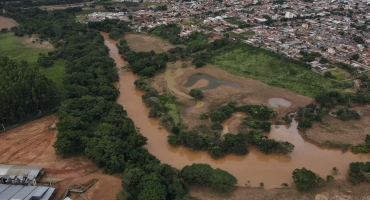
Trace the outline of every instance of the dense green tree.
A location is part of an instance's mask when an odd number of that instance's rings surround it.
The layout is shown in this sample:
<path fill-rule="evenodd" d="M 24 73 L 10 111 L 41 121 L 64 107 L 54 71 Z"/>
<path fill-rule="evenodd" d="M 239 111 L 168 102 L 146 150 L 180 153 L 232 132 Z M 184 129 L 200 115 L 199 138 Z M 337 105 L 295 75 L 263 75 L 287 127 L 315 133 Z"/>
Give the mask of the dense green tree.
<path fill-rule="evenodd" d="M 234 176 L 227 172 L 223 170 L 219 169 L 214 169 L 210 178 L 211 186 L 214 190 L 221 191 L 225 191 L 229 192 L 229 191 L 233 190 L 233 186 L 237 183 L 237 180 Z"/>
<path fill-rule="evenodd" d="M 293 171 L 293 179 L 298 190 L 305 191 L 306 191 L 313 188 L 318 187 L 323 183 L 323 179 L 313 172 L 305 168 L 299 169 L 298 168 Z"/>
<path fill-rule="evenodd" d="M 210 165 L 206 164 L 191 164 L 193 165 L 189 166 L 188 165 L 183 168 L 180 173 L 182 178 L 187 182 L 202 185 L 210 185 L 211 181 L 211 179 L 210 181 L 213 172 L 213 168 Z"/>
<path fill-rule="evenodd" d="M 202 100 L 203 98 L 203 92 L 200 90 L 195 89 L 191 89 L 189 93 L 190 96 L 198 100 Z"/>
<path fill-rule="evenodd" d="M 21 119 L 33 114 L 39 113 L 40 110 L 56 106 L 58 103 L 57 89 L 54 83 L 39 73 L 37 68 L 33 68 L 28 66 L 27 62 L 23 61 L 19 63 L 6 57 L 0 57 L 0 105 L 2 109 L 0 109 L 0 123 L 8 125 L 16 122 Z"/>

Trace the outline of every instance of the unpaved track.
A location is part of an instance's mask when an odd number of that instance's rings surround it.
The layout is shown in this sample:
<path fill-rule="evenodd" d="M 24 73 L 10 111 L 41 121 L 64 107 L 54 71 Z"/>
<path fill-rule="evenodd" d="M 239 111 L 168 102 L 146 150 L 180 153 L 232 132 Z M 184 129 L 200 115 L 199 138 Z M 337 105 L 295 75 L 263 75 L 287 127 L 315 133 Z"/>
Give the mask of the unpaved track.
<path fill-rule="evenodd" d="M 55 150 L 52 146 L 56 139 L 57 131 L 49 129 L 59 120 L 56 116 L 47 116 L 0 134 L 0 164 L 31 165 L 44 167 L 46 173 L 42 178 L 41 182 L 51 182 L 53 187 L 57 188 L 56 195 L 56 199 L 60 199 L 66 189 L 74 185 L 86 184 L 87 182 L 96 177 L 99 181 L 83 195 L 74 196 L 73 200 L 84 199 L 114 199 L 121 188 L 121 179 L 114 176 L 104 175 L 86 156 L 72 156 L 65 158 L 55 154 Z"/>

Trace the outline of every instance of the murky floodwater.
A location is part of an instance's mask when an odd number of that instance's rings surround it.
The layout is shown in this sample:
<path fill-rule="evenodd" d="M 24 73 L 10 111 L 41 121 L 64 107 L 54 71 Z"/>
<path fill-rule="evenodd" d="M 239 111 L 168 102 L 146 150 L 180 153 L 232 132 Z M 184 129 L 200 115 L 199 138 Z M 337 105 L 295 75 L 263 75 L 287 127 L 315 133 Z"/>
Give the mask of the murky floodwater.
<path fill-rule="evenodd" d="M 186 87 L 191 87 L 195 84 L 201 79 L 205 79 L 208 80 L 208 85 L 204 87 L 198 88 L 196 88 L 196 89 L 204 91 L 205 90 L 209 90 L 214 89 L 218 87 L 223 84 L 226 85 L 236 88 L 240 88 L 240 85 L 237 83 L 229 81 L 223 80 L 219 80 L 212 76 L 207 74 L 195 74 L 191 76 L 190 76 L 188 80 L 184 85 Z"/>
<path fill-rule="evenodd" d="M 296 129 L 297 123 L 293 122 L 291 126 L 287 127 L 283 125 L 279 126 L 273 126 L 269 137 L 279 140 L 288 141 L 295 145 L 295 149 L 290 155 L 284 156 L 274 155 L 276 154 L 266 155 L 256 150 L 251 149 L 249 154 L 245 156 L 228 155 L 220 159 L 213 160 L 206 151 L 196 151 L 183 147 L 173 147 L 168 144 L 167 139 L 168 133 L 163 129 L 157 129 L 159 128 L 157 119 L 148 118 L 149 109 L 142 102 L 141 96 L 143 92 L 136 89 L 133 83 L 138 77 L 131 72 L 119 71 L 119 81 L 116 86 L 121 92 L 116 102 L 122 105 L 127 111 L 128 115 L 134 122 L 144 136 L 148 138 L 148 143 L 145 147 L 163 163 L 166 163 L 180 169 L 186 165 L 190 165 L 193 163 L 205 163 L 209 164 L 214 168 L 219 168 L 227 171 L 235 176 L 238 180 L 238 185 L 243 186 L 250 180 L 252 186 L 258 186 L 260 182 L 264 182 L 267 189 L 270 188 L 278 187 L 285 182 L 290 184 L 292 181 L 292 171 L 296 168 L 300 168 L 305 167 L 319 174 L 323 177 L 331 173 L 332 167 L 338 167 L 340 174 L 336 178 L 346 176 L 350 162 L 359 161 L 363 162 L 370 160 L 370 154 L 364 154 L 356 155 L 349 152 L 343 154 L 340 150 L 321 148 L 316 146 L 303 140 Z M 118 68 L 127 64 L 121 58 L 115 45 L 115 41 L 109 39 L 107 34 L 102 33 L 105 39 L 105 44 L 110 48 L 110 55 L 116 62 Z"/>
<path fill-rule="evenodd" d="M 270 98 L 268 101 L 268 102 L 272 107 L 277 108 L 280 106 L 287 107 L 291 106 L 291 103 L 288 101 L 284 99 L 280 98 Z"/>

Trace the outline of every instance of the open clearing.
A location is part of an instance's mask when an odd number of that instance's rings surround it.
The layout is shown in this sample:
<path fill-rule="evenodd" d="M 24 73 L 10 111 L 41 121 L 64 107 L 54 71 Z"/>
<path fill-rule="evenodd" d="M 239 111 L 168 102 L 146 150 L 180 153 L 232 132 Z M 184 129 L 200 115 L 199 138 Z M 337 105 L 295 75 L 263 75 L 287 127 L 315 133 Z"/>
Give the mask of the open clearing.
<path fill-rule="evenodd" d="M 9 31 L 11 27 L 12 27 L 20 25 L 14 20 L 13 19 L 1 16 L 0 17 L 0 29 L 5 28 L 7 28 Z"/>
<path fill-rule="evenodd" d="M 343 121 L 337 118 L 327 115 L 323 118 L 322 123 L 314 123 L 313 127 L 307 130 L 306 133 L 307 136 L 317 141 L 322 143 L 328 141 L 338 144 L 350 144 L 355 145 L 360 144 L 365 142 L 366 134 L 370 134 L 370 107 L 364 106 L 355 108 L 353 108 L 359 112 L 362 118 L 358 120 L 351 119 L 347 121 Z"/>
<path fill-rule="evenodd" d="M 311 98 L 296 94 L 285 89 L 270 86 L 259 81 L 230 74 L 219 68 L 211 65 L 207 65 L 203 67 L 193 70 L 191 69 L 185 72 L 174 80 L 174 87 L 179 90 L 187 94 L 189 93 L 192 88 L 206 84 L 204 80 L 200 79 L 194 86 L 188 88 L 183 86 L 188 80 L 191 75 L 202 73 L 207 74 L 212 76 L 219 80 L 224 80 L 237 83 L 242 87 L 236 88 L 225 85 L 221 85 L 215 89 L 203 91 L 204 96 L 203 103 L 204 101 L 204 106 L 200 108 L 190 110 L 186 115 L 180 114 L 182 122 L 187 125 L 190 129 L 199 127 L 203 124 L 210 126 L 212 124 L 210 120 L 200 120 L 198 115 L 202 112 L 207 113 L 231 101 L 235 101 L 241 104 L 261 104 L 272 108 L 267 101 L 271 98 L 283 98 L 292 103 L 291 107 L 285 107 L 273 108 L 277 111 L 278 115 L 272 122 L 279 120 L 287 113 L 296 111 L 298 107 L 302 107 L 312 102 Z M 195 105 L 195 100 L 190 100 L 174 93 L 173 93 L 183 105 L 181 108 L 180 113 L 184 113 L 184 110 Z M 163 84 L 163 78 L 157 78 L 156 81 L 160 91 L 167 90 L 167 84 Z M 235 127 L 230 127 L 230 130 L 235 130 Z M 233 124 L 238 125 L 238 123 L 231 123 Z"/>
<path fill-rule="evenodd" d="M 38 56 L 39 58 L 39 53 L 47 54 L 48 51 L 53 50 L 53 46 L 47 41 L 43 41 L 40 45 L 40 42 L 36 42 L 37 35 L 32 35 L 31 37 L 27 36 L 21 37 L 14 36 L 13 33 L 8 33 L 4 34 L 0 34 L 0 56 L 6 56 L 19 62 L 23 60 L 28 62 L 29 67 L 34 67 L 38 66 L 37 62 Z M 52 80 L 57 86 L 60 91 L 64 90 L 63 89 L 63 79 L 65 72 L 65 67 L 64 69 L 65 61 L 59 58 L 54 64 L 54 65 L 48 68 L 39 67 L 39 71 L 48 78 Z M 32 43 L 33 40 L 36 43 Z"/>
<path fill-rule="evenodd" d="M 213 64 L 232 74 L 246 77 L 256 79 L 273 86 L 284 88 L 302 95 L 313 97 L 317 94 L 321 92 L 335 87 L 333 83 L 329 80 L 320 75 L 317 74 L 310 70 L 276 56 L 265 50 L 256 49 L 249 46 L 243 46 L 214 57 L 211 62 Z"/>
<path fill-rule="evenodd" d="M 52 146 L 56 139 L 57 131 L 49 129 L 59 120 L 56 116 L 47 116 L 0 134 L 0 143 L 1 149 L 0 164 L 31 165 L 45 167 L 45 174 L 39 182 L 51 182 L 53 187 L 57 188 L 56 194 L 56 199 L 60 199 L 66 189 L 74 185 L 78 185 L 83 184 L 94 178 L 98 179 L 97 183 L 85 193 L 81 195 L 76 195 L 74 199 L 115 199 L 116 194 L 121 190 L 121 179 L 114 176 L 105 175 L 85 156 L 73 156 L 65 158 L 55 154 L 55 150 Z"/>
<path fill-rule="evenodd" d="M 126 33 L 125 32 L 124 38 L 126 39 L 129 46 L 133 51 L 139 52 L 141 51 L 148 52 L 152 50 L 158 53 L 166 52 L 170 49 L 175 47 L 175 46 L 166 41 L 156 37 L 142 34 Z"/>

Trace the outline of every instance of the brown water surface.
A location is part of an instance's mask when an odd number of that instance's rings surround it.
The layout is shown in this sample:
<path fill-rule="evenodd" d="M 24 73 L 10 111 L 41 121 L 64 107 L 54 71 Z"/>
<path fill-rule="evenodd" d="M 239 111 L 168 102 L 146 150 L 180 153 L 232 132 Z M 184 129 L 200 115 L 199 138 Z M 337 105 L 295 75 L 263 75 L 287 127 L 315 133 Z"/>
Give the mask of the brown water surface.
<path fill-rule="evenodd" d="M 228 155 L 220 159 L 213 160 L 206 151 L 194 151 L 188 148 L 182 147 L 173 147 L 168 144 L 167 139 L 168 134 L 164 129 L 159 127 L 157 119 L 148 118 L 149 109 L 142 102 L 141 96 L 143 92 L 136 89 L 133 83 L 138 77 L 131 72 L 126 72 L 121 70 L 119 73 L 119 81 L 116 88 L 121 92 L 116 101 L 124 107 L 130 117 L 143 135 L 148 138 L 148 143 L 145 147 L 163 163 L 169 164 L 179 169 L 185 166 L 194 163 L 205 163 L 209 164 L 214 168 L 219 168 L 227 171 L 235 176 L 238 180 L 238 185 L 243 186 L 250 180 L 252 186 L 257 187 L 260 182 L 264 182 L 267 189 L 278 187 L 285 182 L 291 184 L 292 180 L 292 171 L 296 168 L 300 168 L 305 167 L 324 177 L 331 173 L 331 169 L 336 166 L 339 170 L 340 174 L 336 176 L 337 179 L 346 175 L 349 168 L 349 163 L 356 161 L 370 161 L 370 154 L 361 154 L 355 155 L 350 152 L 344 153 L 336 149 L 321 148 L 303 140 L 296 129 L 297 125 L 295 121 L 288 127 L 283 125 L 279 126 L 273 126 L 269 136 L 278 140 L 288 141 L 295 145 L 295 149 L 290 155 L 282 156 L 272 154 L 266 155 L 252 148 L 249 154 L 245 156 Z M 105 39 L 105 44 L 110 50 L 110 55 L 116 62 L 118 68 L 126 64 L 121 58 L 115 45 L 115 41 L 109 39 L 107 33 L 102 33 Z"/>

